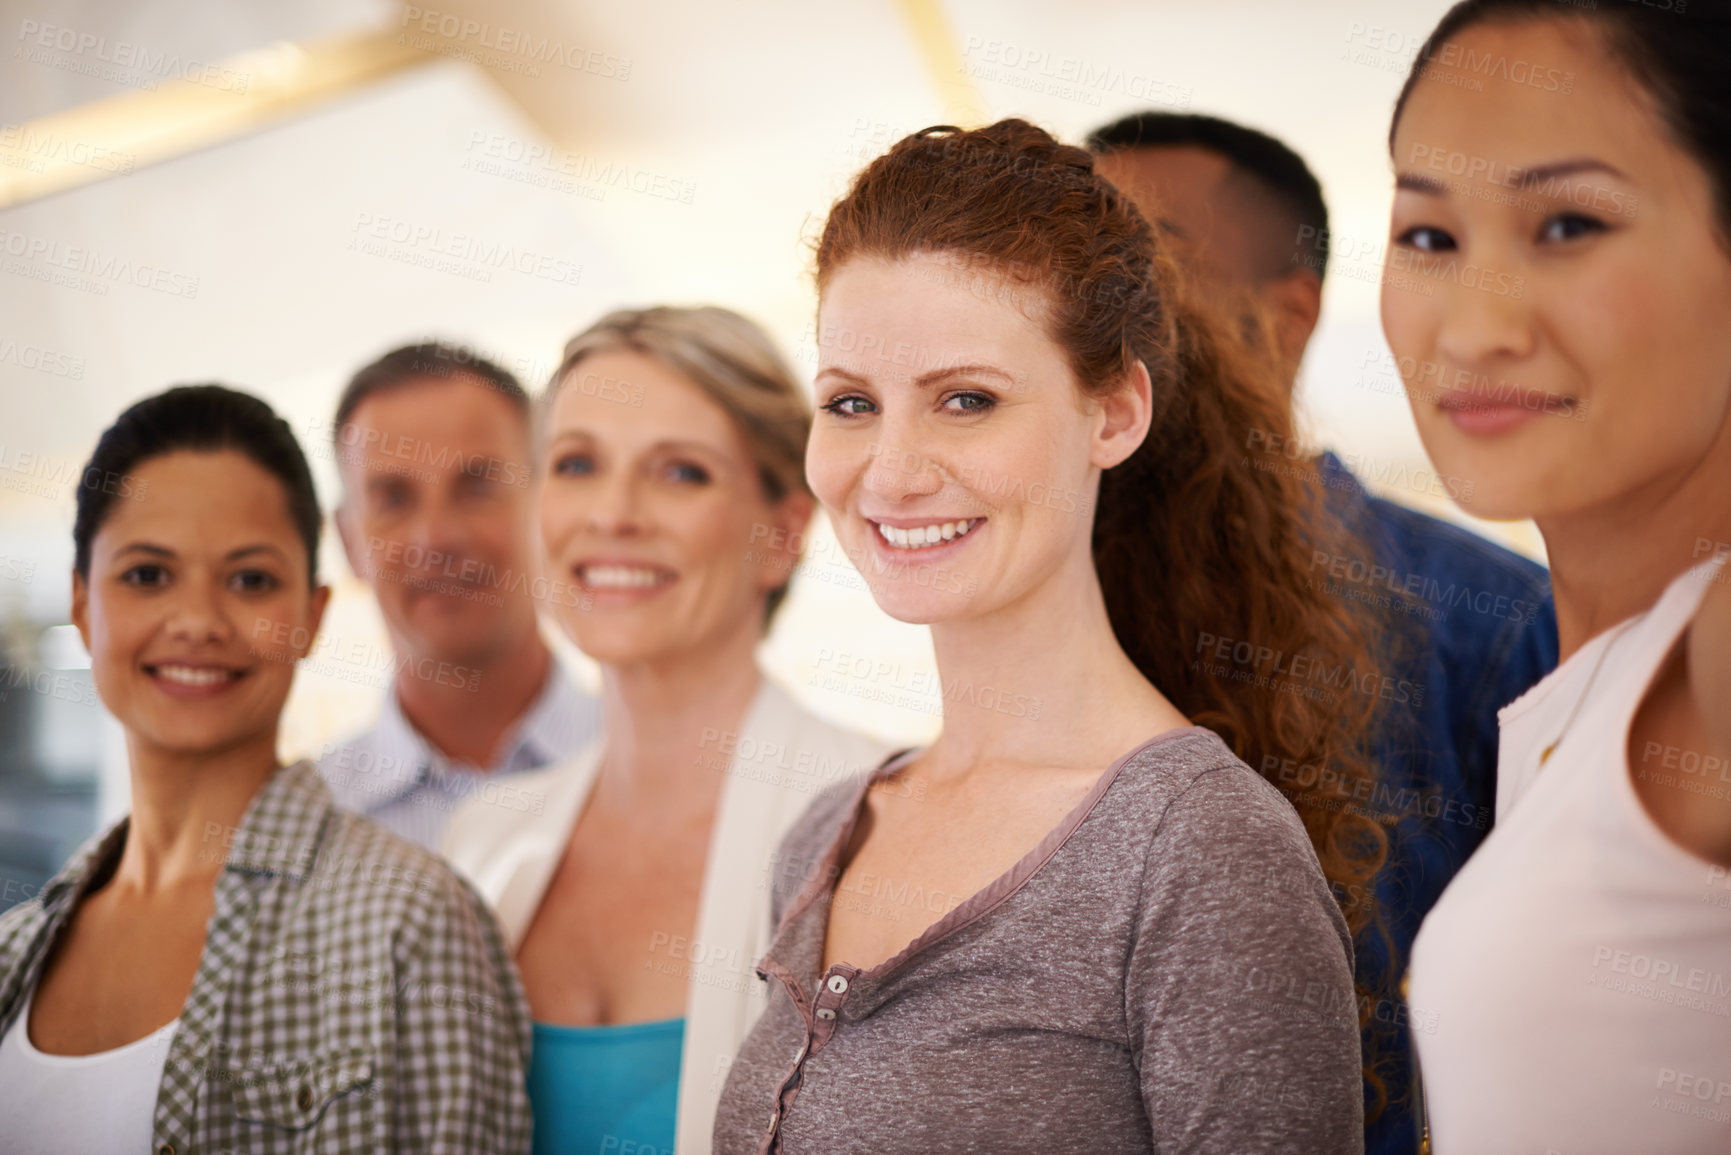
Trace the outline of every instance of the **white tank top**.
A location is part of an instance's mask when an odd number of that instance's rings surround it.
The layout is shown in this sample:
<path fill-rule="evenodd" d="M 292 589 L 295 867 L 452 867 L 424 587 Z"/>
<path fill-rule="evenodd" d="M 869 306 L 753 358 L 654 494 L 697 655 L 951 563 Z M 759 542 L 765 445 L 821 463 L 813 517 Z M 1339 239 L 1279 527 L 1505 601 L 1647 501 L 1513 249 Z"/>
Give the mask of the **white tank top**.
<path fill-rule="evenodd" d="M 1678 577 L 1651 609 L 1596 638 L 1500 714 L 1498 824 L 1425 919 L 1412 950 L 1409 998 L 1435 1155 L 1695 1155 L 1731 1151 L 1731 876 L 1673 843 L 1651 820 L 1635 793 L 1627 752 L 1630 723 L 1654 675 L 1690 622 L 1711 582 L 1731 578 L 1721 556 Z M 1731 791 L 1731 766 L 1703 766 L 1701 756 L 1672 753 L 1670 770 L 1707 791 Z M 1557 745 L 1541 773 L 1539 757 L 1552 742 Z M 1656 769 L 1667 762 L 1663 754 L 1641 764 Z"/>
<path fill-rule="evenodd" d="M 93 1152 L 153 1152 L 155 1110 L 166 1059 L 179 1018 L 144 1037 L 115 1049 L 82 1056 L 47 1055 L 37 1050 L 27 1036 L 32 993 L 0 1044 L 0 1149 L 42 1155 L 86 1155 Z"/>

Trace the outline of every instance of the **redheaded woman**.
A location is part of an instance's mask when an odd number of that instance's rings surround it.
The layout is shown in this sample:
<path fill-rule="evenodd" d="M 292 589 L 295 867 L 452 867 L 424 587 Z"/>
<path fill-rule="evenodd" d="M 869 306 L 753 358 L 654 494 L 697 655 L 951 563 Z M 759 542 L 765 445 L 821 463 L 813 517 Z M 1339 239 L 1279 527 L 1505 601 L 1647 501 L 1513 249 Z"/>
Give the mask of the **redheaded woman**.
<path fill-rule="evenodd" d="M 717 1152 L 1360 1151 L 1363 1090 L 1348 928 L 1329 886 L 1362 886 L 1382 845 L 1337 799 L 1310 794 L 1304 819 L 1255 769 L 1291 762 L 1331 767 L 1331 781 L 1369 779 L 1354 755 L 1370 708 L 1363 651 L 1338 605 L 1302 581 L 1310 551 L 1326 532 L 1303 469 L 1260 471 L 1245 450 L 1251 436 L 1288 433 L 1274 377 L 1189 303 L 1145 219 L 1094 171 L 1091 156 L 1014 119 L 972 132 L 935 128 L 906 138 L 865 169 L 828 219 L 818 252 L 820 364 L 806 474 L 881 607 L 899 620 L 930 624 L 946 703 L 942 736 L 817 801 L 783 843 L 778 932 L 760 966 L 774 995 L 732 1068 L 717 1121 Z M 936 896 L 938 917 L 896 918 L 910 895 Z M 920 792 L 871 789 L 914 779 Z"/>

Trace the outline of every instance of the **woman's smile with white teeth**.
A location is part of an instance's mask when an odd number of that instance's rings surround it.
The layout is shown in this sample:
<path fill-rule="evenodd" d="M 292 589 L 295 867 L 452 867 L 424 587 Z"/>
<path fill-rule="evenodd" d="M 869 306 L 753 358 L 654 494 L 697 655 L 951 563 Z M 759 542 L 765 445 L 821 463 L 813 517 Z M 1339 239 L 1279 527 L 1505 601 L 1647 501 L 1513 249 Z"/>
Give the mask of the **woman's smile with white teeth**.
<path fill-rule="evenodd" d="M 642 589 L 661 585 L 672 580 L 672 575 L 664 570 L 615 564 L 594 564 L 579 567 L 578 573 L 581 583 L 592 588 L 605 589 L 615 588 L 628 589 Z"/>
<path fill-rule="evenodd" d="M 909 549 L 921 549 L 944 543 L 964 536 L 975 526 L 983 522 L 983 517 L 904 528 L 877 523 L 876 528 L 885 541 L 896 548 Z"/>
<path fill-rule="evenodd" d="M 167 681 L 190 686 L 209 686 L 232 680 L 241 676 L 239 671 L 207 667 L 197 667 L 174 664 L 160 664 L 151 668 L 155 675 Z"/>

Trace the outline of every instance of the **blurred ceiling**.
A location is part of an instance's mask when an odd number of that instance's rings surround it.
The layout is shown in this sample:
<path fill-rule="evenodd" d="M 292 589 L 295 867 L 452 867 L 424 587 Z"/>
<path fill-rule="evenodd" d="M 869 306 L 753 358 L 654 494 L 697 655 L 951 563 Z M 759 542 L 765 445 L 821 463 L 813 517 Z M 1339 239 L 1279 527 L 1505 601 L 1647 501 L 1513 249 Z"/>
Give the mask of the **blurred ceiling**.
<path fill-rule="evenodd" d="M 24 125 L 119 96 L 160 96 L 178 80 L 217 95 L 266 91 L 291 55 L 276 45 L 369 44 L 383 63 L 393 47 L 431 55 L 352 77 L 336 98 L 306 101 L 219 144 L 0 211 L 0 507 L 8 549 L 65 572 L 68 483 L 99 432 L 127 402 L 177 381 L 220 380 L 259 390 L 314 440 L 347 372 L 386 347 L 428 334 L 471 341 L 539 385 L 561 340 L 609 307 L 653 301 L 726 303 L 760 319 L 810 369 L 808 238 L 853 171 L 904 133 L 928 124 L 1024 115 L 1074 139 L 1112 117 L 1148 104 L 1230 115 L 1282 136 L 1308 157 L 1329 193 L 1337 235 L 1381 239 L 1390 191 L 1383 134 L 1408 52 L 1445 7 L 1445 0 L 1412 0 L 1396 15 L 1383 0 L 1180 2 L 909 0 L 818 6 L 775 0 L 713 5 L 677 0 L 601 5 L 545 0 L 437 0 L 414 6 L 374 0 L 133 0 L 3 0 L 0 21 L 10 47 L 0 81 L 0 144 L 18 145 Z M 1325 319 L 1306 365 L 1305 398 L 1314 424 L 1331 442 L 1376 458 L 1423 465 L 1398 382 L 1364 379 L 1384 348 L 1376 316 L 1374 262 L 1330 275 Z M 59 580 L 34 583 L 28 598 L 44 614 L 65 595 Z M 83 154 L 87 164 L 118 166 L 125 156 Z"/>

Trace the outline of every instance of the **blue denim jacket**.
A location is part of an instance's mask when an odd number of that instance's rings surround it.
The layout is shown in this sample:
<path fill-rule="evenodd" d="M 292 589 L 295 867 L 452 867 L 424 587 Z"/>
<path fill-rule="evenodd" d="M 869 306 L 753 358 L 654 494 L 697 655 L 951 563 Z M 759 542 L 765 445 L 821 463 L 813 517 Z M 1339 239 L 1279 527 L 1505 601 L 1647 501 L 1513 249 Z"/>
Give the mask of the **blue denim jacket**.
<path fill-rule="evenodd" d="M 1311 578 L 1342 598 L 1378 605 L 1404 607 L 1401 617 L 1413 619 L 1413 642 L 1385 674 L 1415 688 L 1385 719 L 1372 748 L 1381 778 L 1363 804 L 1389 834 L 1389 857 L 1373 888 L 1381 917 L 1356 943 L 1356 975 L 1362 987 L 1376 992 L 1404 973 L 1418 926 L 1455 873 L 1486 836 L 1494 817 L 1499 710 L 1556 667 L 1559 644 L 1547 570 L 1462 528 L 1370 495 L 1332 452 L 1317 461 L 1331 509 L 1366 541 L 1370 558 L 1313 556 Z M 1383 1078 L 1389 1102 L 1366 1129 L 1366 1155 L 1416 1152 L 1417 1136 L 1410 1055 L 1410 1033 L 1426 1024 L 1409 1022 L 1397 990 L 1373 1004 L 1365 1027 L 1367 1048 L 1374 1031 L 1382 1043 L 1377 1071 Z"/>

